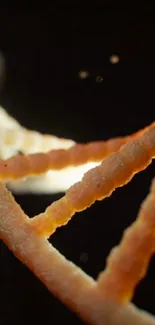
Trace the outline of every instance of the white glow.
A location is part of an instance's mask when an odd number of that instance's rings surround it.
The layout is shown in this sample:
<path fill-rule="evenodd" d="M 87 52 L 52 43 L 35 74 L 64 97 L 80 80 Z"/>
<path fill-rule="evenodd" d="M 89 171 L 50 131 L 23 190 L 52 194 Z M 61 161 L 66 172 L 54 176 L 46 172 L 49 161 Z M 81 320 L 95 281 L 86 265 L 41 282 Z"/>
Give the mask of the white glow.
<path fill-rule="evenodd" d="M 45 137 L 41 134 L 39 132 L 27 130 L 23 127 L 2 108 L 0 106 L 0 156 L 2 159 L 6 159 L 16 154 L 19 149 L 25 154 L 35 153 L 40 152 L 46 152 L 52 149 L 67 149 L 73 146 L 76 143 L 72 140 L 66 139 L 60 139 L 54 136 L 47 136 Z M 90 162 L 83 165 L 77 167 L 71 166 L 58 171 L 51 170 L 45 173 L 40 176 L 35 177 L 31 176 L 23 180 L 11 182 L 7 184 L 12 191 L 16 193 L 54 193 L 63 192 L 67 190 L 70 186 L 77 182 L 81 180 L 83 176 L 87 171 L 100 164 L 100 163 Z M 25 139 L 27 139 L 29 145 L 24 148 Z"/>
<path fill-rule="evenodd" d="M 56 171 L 50 171 L 45 174 L 41 176 L 35 177 L 29 177 L 28 179 L 16 182 L 12 182 L 7 184 L 8 186 L 13 192 L 18 193 L 34 193 L 43 194 L 64 192 L 72 185 L 77 182 L 81 180 L 84 174 L 85 173 L 89 170 L 99 165 L 101 163 L 97 163 L 91 162 L 93 163 L 88 163 L 84 165 L 76 167 L 69 167 L 62 169 L 64 170 Z"/>
<path fill-rule="evenodd" d="M 20 126 L 20 124 L 11 116 L 7 113 L 5 109 L 3 109 L 0 105 L 0 127 L 7 128 L 19 128 Z"/>

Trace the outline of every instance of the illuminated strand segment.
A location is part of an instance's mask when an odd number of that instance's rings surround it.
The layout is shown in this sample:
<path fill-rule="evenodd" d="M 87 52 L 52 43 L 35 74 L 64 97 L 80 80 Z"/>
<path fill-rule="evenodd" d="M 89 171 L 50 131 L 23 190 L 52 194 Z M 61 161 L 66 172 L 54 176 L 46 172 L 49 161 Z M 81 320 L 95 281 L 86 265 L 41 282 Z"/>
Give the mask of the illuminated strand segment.
<path fill-rule="evenodd" d="M 41 234 L 49 236 L 60 226 L 65 225 L 77 211 L 81 211 L 92 205 L 97 200 L 101 200 L 106 197 L 110 196 L 115 189 L 129 182 L 135 174 L 143 170 L 151 163 L 152 159 L 155 155 L 155 126 L 153 125 L 143 134 L 137 140 L 132 140 L 121 148 L 119 152 L 110 155 L 97 167 L 87 172 L 84 176 L 81 182 L 76 183 L 68 190 L 63 198 L 55 202 L 48 207 L 45 212 L 33 218 L 31 221 Z"/>
<path fill-rule="evenodd" d="M 21 127 L 19 128 L 4 128 L 3 125 L 0 129 L 0 138 L 2 143 L 4 147 L 3 152 L 5 148 L 6 150 L 10 149 L 11 154 L 14 150 L 14 155 L 15 155 L 20 151 L 24 154 L 29 154 L 41 152 L 47 152 L 51 150 L 62 149 L 67 149 L 74 145 L 75 143 L 73 140 L 60 138 L 57 137 L 52 135 L 41 134 L 41 133 L 34 131 L 27 130 Z M 2 157 L 2 158 L 6 159 L 4 153 Z"/>
<path fill-rule="evenodd" d="M 68 149 L 76 143 L 72 140 L 68 139 L 59 138 L 53 135 L 44 134 L 31 130 L 29 130 L 22 126 L 16 119 L 11 116 L 0 106 L 0 133 L 1 145 L 4 145 L 3 151 L 3 155 L 0 156 L 4 159 L 6 159 L 5 150 L 6 150 L 8 155 L 8 150 L 10 147 L 10 157 L 14 149 L 14 154 L 21 150 L 24 154 L 28 154 L 38 152 L 46 152 L 53 149 Z M 1 149 L 0 152 L 1 154 Z"/>
<path fill-rule="evenodd" d="M 69 261 L 56 250 L 46 239 L 39 235 L 31 225 L 29 218 L 27 217 L 3 184 L 0 184 L 0 236 L 4 242 L 11 250 L 18 259 L 23 263 L 44 283 L 51 293 L 52 293 L 73 311 L 77 313 L 79 317 L 87 323 L 93 325 L 132 325 L 155 325 L 155 321 L 154 317 L 145 312 L 140 310 L 131 304 L 127 304 L 123 305 L 113 301 L 113 297 L 109 299 L 105 299 L 101 291 L 94 280 L 83 272 L 81 269 Z"/>
<path fill-rule="evenodd" d="M 149 263 L 153 253 L 155 252 L 155 191 L 151 190 L 150 194 L 148 196 L 142 205 L 137 219 L 129 228 L 125 230 L 122 240 L 119 246 L 115 247 L 111 252 L 107 260 L 107 265 L 106 270 L 99 275 L 98 285 L 103 292 L 104 297 L 112 299 L 112 298 L 119 302 L 123 302 L 131 300 L 133 296 L 135 288 L 139 281 L 145 277 Z"/>
<path fill-rule="evenodd" d="M 59 146 L 67 146 L 71 145 L 70 140 L 64 139 L 60 139 L 52 140 L 57 142 L 57 150 L 52 150 L 46 153 L 38 153 L 27 155 L 17 155 L 10 158 L 6 160 L 0 159 L 0 180 L 8 182 L 17 180 L 16 181 L 29 176 L 35 176 L 40 175 L 50 170 L 61 170 L 69 166 L 77 166 L 84 165 L 90 162 L 96 162 L 100 163 L 102 160 L 113 152 L 117 152 L 122 146 L 133 138 L 138 138 L 141 134 L 145 134 L 148 130 L 154 126 L 154 122 L 151 126 L 144 129 L 130 136 L 126 137 L 112 139 L 105 141 L 92 142 L 87 144 L 76 144 L 67 150 L 65 149 L 58 149 Z M 31 131 L 26 131 L 30 133 L 30 138 L 25 137 L 26 145 L 28 151 L 29 144 L 33 143 L 32 138 L 34 137 L 36 141 L 39 137 L 36 132 L 33 132 L 33 137 L 31 135 Z M 16 133 L 15 129 L 14 132 L 10 129 L 11 134 L 8 139 L 8 143 L 12 141 L 15 142 Z M 45 135 L 44 138 L 45 142 L 50 140 L 50 136 Z M 44 145 L 41 150 L 45 149 Z M 20 136 L 16 138 L 20 139 Z M 33 144 L 32 146 L 33 150 L 34 150 Z M 52 148 L 52 141 L 51 146 Z M 37 149 L 38 152 L 38 146 Z"/>

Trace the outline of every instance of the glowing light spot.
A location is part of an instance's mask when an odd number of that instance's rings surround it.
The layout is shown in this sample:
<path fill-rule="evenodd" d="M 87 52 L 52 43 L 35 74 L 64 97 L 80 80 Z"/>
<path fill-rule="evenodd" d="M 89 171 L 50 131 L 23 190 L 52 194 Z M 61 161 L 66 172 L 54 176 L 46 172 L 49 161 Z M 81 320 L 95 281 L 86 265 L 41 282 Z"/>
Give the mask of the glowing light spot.
<path fill-rule="evenodd" d="M 120 60 L 118 55 L 111 55 L 110 60 L 111 63 L 113 64 L 117 64 L 119 61 Z"/>
<path fill-rule="evenodd" d="M 79 78 L 81 79 L 85 79 L 89 77 L 89 72 L 87 71 L 81 70 L 79 73 Z"/>

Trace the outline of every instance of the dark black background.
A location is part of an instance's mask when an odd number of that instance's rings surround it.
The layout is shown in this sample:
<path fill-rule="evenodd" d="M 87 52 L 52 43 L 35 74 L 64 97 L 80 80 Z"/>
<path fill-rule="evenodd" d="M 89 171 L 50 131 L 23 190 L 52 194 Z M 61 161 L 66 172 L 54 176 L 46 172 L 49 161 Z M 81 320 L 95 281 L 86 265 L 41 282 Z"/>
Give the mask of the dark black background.
<path fill-rule="evenodd" d="M 5 7 L 0 10 L 0 48 L 6 60 L 6 69 L 5 82 L 0 94 L 0 103 L 27 127 L 54 134 L 58 136 L 69 137 L 79 142 L 98 140 L 121 135 L 125 135 L 145 126 L 155 119 L 154 104 L 155 104 L 154 91 L 155 63 L 154 38 L 155 32 L 154 7 L 135 6 L 120 4 L 109 1 L 93 1 L 87 6 L 80 3 L 50 5 L 44 1 L 44 5 L 32 8 L 20 7 Z M 105 265 L 106 257 L 113 246 L 117 244 L 121 237 L 122 232 L 135 218 L 140 204 L 148 192 L 151 180 L 154 176 L 155 164 L 153 164 L 146 171 L 138 175 L 126 186 L 113 193 L 112 197 L 94 205 L 88 210 L 75 216 L 67 226 L 60 229 L 53 236 L 51 241 L 56 248 L 95 278 Z M 50 294 L 28 269 L 19 262 L 5 246 L 1 243 L 0 268 L 0 324 L 32 324 L 39 322 L 43 324 L 59 324 L 63 322 L 75 324 L 81 324 L 80 320 Z M 154 282 L 155 264 L 153 259 L 146 279 L 139 285 L 135 293 L 134 301 L 136 305 L 155 314 L 155 287 Z M 62 195 L 32 196 L 15 197 L 26 213 L 31 216 L 44 210 L 50 203 Z M 113 65 L 108 61 L 111 54 L 118 54 L 120 58 L 119 64 Z M 79 79 L 78 74 L 81 69 L 89 71 L 90 77 L 84 80 Z M 88 260 L 85 262 L 79 258 L 82 252 L 88 253 Z M 96 79 L 98 75 L 103 76 L 103 82 L 97 84 Z"/>

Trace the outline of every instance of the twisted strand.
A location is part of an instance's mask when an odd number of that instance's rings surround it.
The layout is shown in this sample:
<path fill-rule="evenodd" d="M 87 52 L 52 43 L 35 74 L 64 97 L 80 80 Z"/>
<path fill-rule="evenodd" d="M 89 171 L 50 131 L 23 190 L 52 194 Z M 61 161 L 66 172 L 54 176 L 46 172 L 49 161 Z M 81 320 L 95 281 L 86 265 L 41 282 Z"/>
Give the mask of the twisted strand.
<path fill-rule="evenodd" d="M 137 140 L 132 140 L 121 148 L 119 152 L 110 155 L 97 167 L 87 172 L 84 176 L 81 182 L 76 183 L 67 191 L 65 196 L 48 207 L 45 212 L 33 218 L 31 221 L 41 234 L 42 233 L 48 237 L 60 226 L 65 225 L 77 211 L 81 211 L 92 205 L 97 200 L 101 200 L 106 197 L 111 195 L 115 189 L 129 182 L 135 174 L 143 170 L 151 163 L 152 159 L 155 155 L 155 126 L 153 125 L 143 134 Z"/>
<path fill-rule="evenodd" d="M 113 297 L 109 299 L 105 299 L 103 293 L 92 278 L 87 275 L 79 268 L 69 261 L 56 250 L 46 239 L 39 235 L 31 224 L 29 218 L 27 217 L 3 184 L 0 184 L 0 235 L 5 244 L 11 249 L 15 256 L 21 260 L 46 286 L 50 291 L 73 311 L 77 313 L 82 320 L 91 325 L 132 325 L 155 325 L 155 321 L 154 317 L 143 311 L 139 310 L 131 304 L 127 304 L 123 305 L 114 301 L 113 302 Z"/>
<path fill-rule="evenodd" d="M 126 137 L 111 139 L 107 141 L 103 141 L 93 142 L 86 144 L 76 144 L 67 150 L 65 149 L 61 149 L 53 150 L 49 152 L 45 153 L 38 153 L 27 155 L 17 155 L 5 160 L 0 159 L 0 180 L 7 182 L 12 181 L 19 180 L 28 176 L 35 176 L 40 175 L 50 170 L 61 170 L 69 166 L 77 166 L 86 164 L 89 162 L 95 162 L 100 163 L 102 160 L 113 152 L 117 152 L 121 147 L 121 146 L 129 141 L 133 138 L 137 138 L 144 133 L 154 125 L 154 123 L 148 127 L 143 130 L 139 131 L 132 135 Z M 7 141 L 10 145 L 11 141 L 15 142 L 15 137 L 19 139 L 20 139 L 20 135 L 17 137 L 16 130 L 10 130 L 8 136 Z M 25 139 L 25 146 L 29 147 L 29 143 L 33 143 L 32 138 L 31 131 L 26 131 L 30 133 L 30 138 L 26 136 Z M 59 139 L 59 146 L 67 145 L 71 145 L 70 140 Z M 34 131 L 35 140 L 39 139 L 39 135 L 36 135 Z M 45 135 L 44 137 L 45 143 L 48 136 Z M 52 147 L 52 141 L 50 135 L 49 138 Z M 44 144 L 41 149 L 45 148 Z M 57 137 L 56 140 L 52 140 L 58 142 Z"/>
<path fill-rule="evenodd" d="M 6 160 L 0 160 L 0 177 L 3 181 L 12 180 L 17 180 L 30 175 L 39 175 L 50 169 L 59 170 L 71 165 L 76 166 L 92 161 L 100 162 L 105 158 L 99 166 L 86 173 L 81 181 L 72 186 L 63 198 L 55 202 L 43 213 L 30 220 L 15 201 L 4 185 L 0 183 L 0 237 L 20 260 L 46 285 L 48 289 L 72 310 L 76 312 L 83 320 L 92 325 L 155 325 L 155 318 L 148 314 L 138 309 L 127 302 L 132 298 L 135 287 L 140 280 L 145 276 L 150 259 L 155 250 L 155 181 L 153 182 L 150 193 L 143 203 L 139 212 L 137 220 L 126 230 L 119 246 L 113 249 L 107 260 L 107 267 L 99 276 L 97 282 L 72 263 L 66 260 L 45 238 L 54 232 L 56 228 L 67 223 L 76 211 L 82 211 L 95 202 L 109 196 L 116 188 L 129 182 L 134 175 L 148 166 L 155 155 L 155 123 L 131 136 L 110 140 L 106 142 L 100 142 L 83 145 L 73 145 L 73 141 L 60 139 L 47 135 L 43 136 L 33 131 L 27 130 L 0 108 L 0 114 L 3 118 L 2 128 L 0 129 L 1 143 L 2 147 L 12 148 L 23 147 L 26 153 L 37 150 L 47 151 L 53 140 L 53 148 L 61 145 L 65 150 L 52 151 L 45 154 L 36 154 L 25 156 L 19 155 Z M 23 138 L 18 139 L 19 134 L 23 134 Z M 38 142 L 39 136 L 42 141 Z M 9 126 L 6 130 L 8 120 Z"/>

